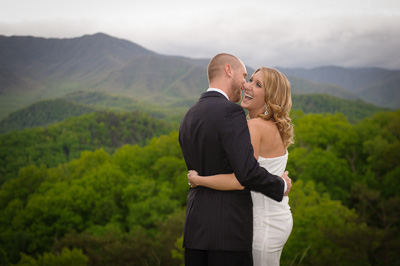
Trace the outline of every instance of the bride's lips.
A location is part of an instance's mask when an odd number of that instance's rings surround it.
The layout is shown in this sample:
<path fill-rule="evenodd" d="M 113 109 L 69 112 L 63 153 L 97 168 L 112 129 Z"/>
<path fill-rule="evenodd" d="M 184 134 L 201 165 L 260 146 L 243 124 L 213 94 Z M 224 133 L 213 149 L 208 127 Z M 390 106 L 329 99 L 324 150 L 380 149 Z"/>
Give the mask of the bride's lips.
<path fill-rule="evenodd" d="M 248 100 L 252 100 L 253 98 L 254 97 L 245 92 L 244 95 L 244 99 Z"/>

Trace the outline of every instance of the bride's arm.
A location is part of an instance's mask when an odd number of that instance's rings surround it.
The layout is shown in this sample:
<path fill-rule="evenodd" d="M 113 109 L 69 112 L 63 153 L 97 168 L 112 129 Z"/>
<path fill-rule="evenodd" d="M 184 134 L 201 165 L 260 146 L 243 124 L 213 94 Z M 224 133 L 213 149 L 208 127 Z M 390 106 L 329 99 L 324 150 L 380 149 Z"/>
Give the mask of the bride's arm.
<path fill-rule="evenodd" d="M 210 176 L 199 176 L 197 172 L 191 169 L 188 174 L 188 180 L 192 188 L 198 186 L 202 186 L 210 188 L 217 190 L 223 190 L 227 191 L 232 190 L 243 190 L 245 187 L 240 184 L 233 173 L 231 174 L 222 174 Z M 257 128 L 257 124 L 253 121 L 249 119 L 248 124 L 250 133 L 251 141 L 253 147 L 254 153 L 255 158 L 258 158 L 260 142 L 261 142 L 261 136 L 258 132 Z"/>
<path fill-rule="evenodd" d="M 190 184 L 191 188 L 193 188 L 197 186 L 202 186 L 210 188 L 217 190 L 223 190 L 227 191 L 232 190 L 243 190 L 245 187 L 240 184 L 233 173 L 231 174 L 223 174 L 208 176 L 199 176 L 197 172 L 193 170 L 190 170 L 188 174 L 188 180 Z"/>

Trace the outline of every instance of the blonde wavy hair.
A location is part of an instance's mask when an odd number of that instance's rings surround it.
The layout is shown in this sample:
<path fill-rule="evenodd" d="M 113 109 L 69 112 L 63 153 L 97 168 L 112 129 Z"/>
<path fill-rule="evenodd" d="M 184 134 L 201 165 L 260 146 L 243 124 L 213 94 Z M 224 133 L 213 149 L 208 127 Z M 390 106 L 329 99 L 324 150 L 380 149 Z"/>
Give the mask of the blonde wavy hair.
<path fill-rule="evenodd" d="M 258 69 L 253 73 L 261 72 L 263 76 L 263 80 L 265 91 L 265 102 L 267 106 L 268 114 L 266 115 L 263 113 L 256 116 L 265 120 L 269 120 L 273 119 L 279 130 L 285 148 L 287 148 L 294 143 L 294 138 L 293 125 L 289 116 L 290 111 L 292 106 L 290 83 L 286 77 L 282 73 L 275 69 L 263 67 Z"/>

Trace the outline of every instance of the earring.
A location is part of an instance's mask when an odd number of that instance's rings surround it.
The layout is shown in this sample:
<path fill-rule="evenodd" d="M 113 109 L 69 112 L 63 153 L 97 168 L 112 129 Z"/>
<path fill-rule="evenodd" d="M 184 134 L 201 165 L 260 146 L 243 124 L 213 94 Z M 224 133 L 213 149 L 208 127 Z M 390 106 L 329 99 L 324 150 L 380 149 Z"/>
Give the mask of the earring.
<path fill-rule="evenodd" d="M 269 111 L 268 113 L 268 107 L 266 104 L 265 109 L 264 115 L 268 115 Z"/>

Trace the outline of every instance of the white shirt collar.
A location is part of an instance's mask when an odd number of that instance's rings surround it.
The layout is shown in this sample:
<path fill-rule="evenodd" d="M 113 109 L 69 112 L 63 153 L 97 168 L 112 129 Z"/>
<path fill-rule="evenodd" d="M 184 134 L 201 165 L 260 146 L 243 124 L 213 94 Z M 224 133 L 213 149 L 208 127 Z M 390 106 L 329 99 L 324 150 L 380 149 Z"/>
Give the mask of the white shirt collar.
<path fill-rule="evenodd" d="M 225 92 L 217 88 L 208 88 L 207 92 L 212 91 L 218 92 L 225 96 L 229 101 L 229 98 Z"/>

